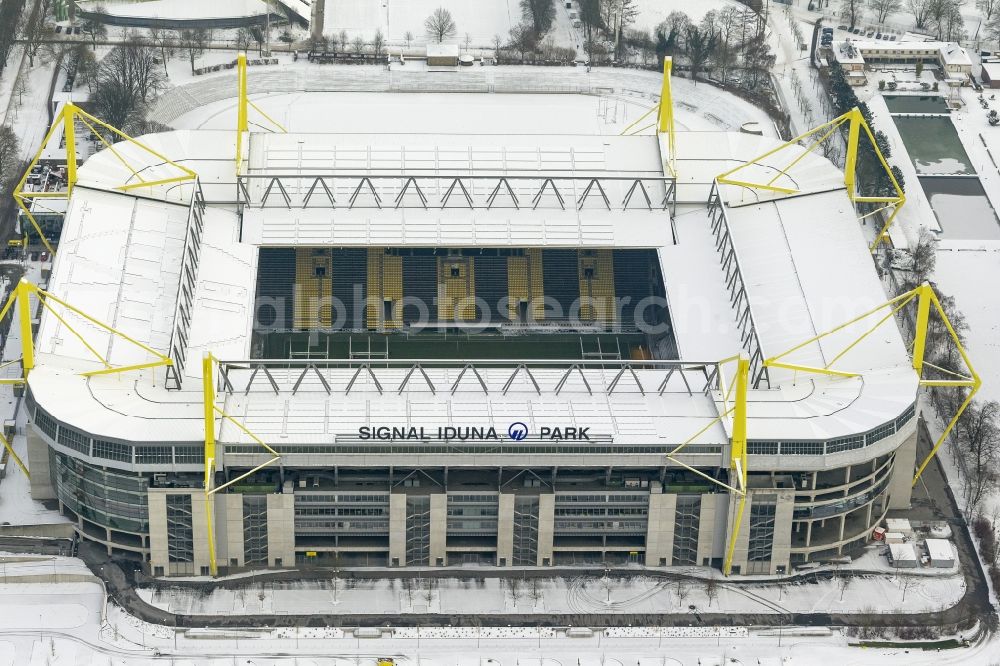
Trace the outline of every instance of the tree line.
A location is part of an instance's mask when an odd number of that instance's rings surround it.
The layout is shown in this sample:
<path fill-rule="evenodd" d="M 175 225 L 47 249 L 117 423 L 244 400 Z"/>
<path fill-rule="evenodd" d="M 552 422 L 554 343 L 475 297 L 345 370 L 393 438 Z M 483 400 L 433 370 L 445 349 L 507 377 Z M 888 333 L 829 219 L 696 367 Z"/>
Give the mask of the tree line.
<path fill-rule="evenodd" d="M 851 29 L 868 22 L 877 25 L 883 25 L 893 14 L 902 13 L 909 14 L 913 18 L 916 30 L 928 33 L 940 40 L 949 41 L 961 41 L 967 38 L 968 34 L 962 14 L 964 8 L 974 6 L 970 0 L 839 0 L 839 14 Z M 1000 39 L 1000 0 L 974 0 L 974 5 L 981 13 L 986 28 L 985 33 L 994 41 Z"/>

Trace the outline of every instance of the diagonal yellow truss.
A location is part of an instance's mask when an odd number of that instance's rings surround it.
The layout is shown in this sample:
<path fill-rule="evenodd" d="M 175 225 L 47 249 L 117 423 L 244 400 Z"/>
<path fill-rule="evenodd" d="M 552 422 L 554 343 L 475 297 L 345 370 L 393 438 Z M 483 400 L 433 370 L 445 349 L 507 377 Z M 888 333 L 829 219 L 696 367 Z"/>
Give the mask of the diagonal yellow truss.
<path fill-rule="evenodd" d="M 846 113 L 725 172 L 716 178 L 718 183 L 789 195 L 801 193 L 799 188 L 775 184 L 782 176 L 786 176 L 804 158 L 842 127 L 846 126 L 848 130 L 847 152 L 844 171 L 844 183 L 851 201 L 856 204 L 863 203 L 884 204 L 875 210 L 860 216 L 862 220 L 886 210 L 892 210 L 870 248 L 873 253 L 888 236 L 888 231 L 897 214 L 906 201 L 905 194 L 877 145 L 875 138 L 861 111 L 856 107 Z M 895 191 L 893 196 L 863 196 L 858 193 L 856 174 L 859 143 L 862 130 L 868 138 Z M 808 140 L 812 141 L 804 150 L 765 182 L 743 180 L 736 176 L 743 170 L 753 166 L 766 166 L 761 161 Z"/>
<path fill-rule="evenodd" d="M 248 97 L 246 53 L 239 53 L 237 60 L 237 111 L 236 152 L 235 160 L 236 168 L 236 174 L 240 175 L 243 159 L 243 144 L 244 134 L 249 131 L 248 111 L 250 107 L 256 111 L 274 127 L 283 133 L 288 133 L 284 127 L 247 98 Z"/>
<path fill-rule="evenodd" d="M 139 188 L 149 187 L 196 179 L 197 175 L 194 171 L 169 159 L 154 149 L 88 113 L 71 103 L 66 103 L 44 137 L 39 149 L 30 162 L 23 176 L 14 189 L 13 196 L 18 206 L 31 223 L 46 249 L 54 255 L 55 250 L 47 240 L 26 202 L 30 200 L 49 198 L 69 198 L 77 181 L 76 147 L 76 120 L 80 121 L 130 172 L 132 179 L 114 188 L 124 192 Z M 64 134 L 67 175 L 67 190 L 35 192 L 24 189 L 31 171 L 38 163 L 42 154 L 56 130 L 61 125 Z M 179 175 L 153 180 L 145 180 L 138 171 L 103 135 L 96 127 L 101 127 L 124 141 L 132 144 L 179 171 Z"/>
<path fill-rule="evenodd" d="M 730 576 L 736 543 L 740 530 L 746 503 L 748 466 L 747 455 L 747 401 L 750 360 L 745 353 L 718 361 L 719 385 L 723 406 L 719 415 L 665 456 L 675 464 L 724 489 L 739 498 L 733 526 L 729 536 L 726 556 L 723 569 L 724 575 Z M 676 455 L 705 432 L 729 416 L 732 416 L 732 432 L 730 452 L 730 467 L 731 479 L 735 477 L 735 485 L 725 483 L 677 459 Z M 737 368 L 732 381 L 727 387 L 723 371 L 724 364 L 736 361 Z M 731 398 L 733 402 L 732 408 L 728 405 Z"/>
<path fill-rule="evenodd" d="M 16 304 L 17 309 L 22 351 L 22 358 L 14 361 L 7 361 L 0 364 L 0 369 L 20 361 L 22 368 L 22 377 L 0 378 L 0 384 L 15 385 L 25 385 L 29 374 L 36 366 L 32 322 L 31 296 L 34 295 L 41 305 L 61 323 L 103 365 L 103 369 L 80 373 L 87 377 L 104 374 L 120 373 L 139 369 L 173 365 L 172 359 L 97 319 L 25 279 L 21 279 L 11 292 L 0 311 L 1 322 Z M 62 316 L 67 312 L 71 312 L 92 324 L 122 339 L 154 356 L 156 360 L 140 364 L 125 366 L 114 366 L 87 341 L 85 337 Z M 28 469 L 14 451 L 7 439 L 0 432 L 0 442 L 29 479 Z M 59 305 L 64 311 L 62 315 L 51 303 Z"/>
<path fill-rule="evenodd" d="M 203 376 L 203 392 L 205 443 L 204 466 L 204 492 L 207 532 L 211 575 L 216 576 L 218 572 L 213 523 L 214 513 L 213 495 L 266 467 L 280 460 L 280 455 L 244 425 L 215 405 L 215 388 L 213 383 L 215 358 L 209 353 L 205 353 L 202 364 Z M 217 455 L 216 450 L 216 415 L 232 423 L 264 449 L 271 454 L 272 458 L 244 473 L 218 486 L 214 485 Z"/>
<path fill-rule="evenodd" d="M 833 368 L 852 348 L 887 322 L 896 314 L 912 303 L 916 303 L 916 323 L 912 354 L 912 366 L 916 372 L 921 387 L 960 387 L 970 389 L 965 398 L 915 473 L 912 483 L 916 485 L 925 468 L 937 453 L 982 385 L 981 379 L 974 369 L 963 345 L 932 287 L 927 282 L 839 325 L 764 361 L 764 366 L 783 368 L 802 372 L 842 377 L 859 377 L 861 372 Z M 802 348 L 879 313 L 885 313 L 880 319 L 843 349 L 824 368 L 786 362 L 782 359 Z M 962 360 L 967 375 L 940 369 L 924 359 L 925 354 L 930 314 L 932 306 L 944 325 Z M 925 379 L 923 373 L 925 365 L 955 377 L 955 379 Z"/>

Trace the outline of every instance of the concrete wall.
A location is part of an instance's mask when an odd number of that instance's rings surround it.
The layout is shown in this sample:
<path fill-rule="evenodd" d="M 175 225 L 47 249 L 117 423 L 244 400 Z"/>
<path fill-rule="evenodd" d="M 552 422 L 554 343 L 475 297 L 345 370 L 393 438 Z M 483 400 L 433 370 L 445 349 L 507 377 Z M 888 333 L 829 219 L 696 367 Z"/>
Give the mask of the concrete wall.
<path fill-rule="evenodd" d="M 286 567 L 295 565 L 294 506 L 294 494 L 267 494 L 268 561 L 270 566 L 279 566 Z"/>
<path fill-rule="evenodd" d="M 664 494 L 660 485 L 651 483 L 649 500 L 645 566 L 661 566 L 664 562 L 668 566 L 672 564 L 672 554 L 677 494 Z"/>
<path fill-rule="evenodd" d="M 445 565 L 447 561 L 446 548 L 447 524 L 447 496 L 444 492 L 430 495 L 430 541 L 429 546 L 431 566 Z"/>
<path fill-rule="evenodd" d="M 148 511 L 150 531 L 149 537 L 150 549 L 150 571 L 155 572 L 155 567 L 162 567 L 164 572 L 169 572 L 166 512 L 166 489 L 150 488 L 147 493 L 148 501 Z"/>
<path fill-rule="evenodd" d="M 496 565 L 512 566 L 513 560 L 513 540 L 515 495 L 510 493 L 500 493 L 498 500 L 498 525 Z"/>
<path fill-rule="evenodd" d="M 537 566 L 544 566 L 553 564 L 553 543 L 555 495 L 550 492 L 539 496 Z"/>
<path fill-rule="evenodd" d="M 39 500 L 56 499 L 56 492 L 51 480 L 49 457 L 48 452 L 49 448 L 46 442 L 35 432 L 33 424 L 26 427 L 27 443 L 27 458 L 25 462 L 30 472 L 30 487 L 32 499 Z"/>
<path fill-rule="evenodd" d="M 792 522 L 794 507 L 794 491 L 778 493 L 775 518 L 775 530 L 772 548 L 771 568 L 770 573 L 778 573 L 778 567 L 784 567 L 783 571 L 786 573 L 790 571 L 790 555 L 792 532 Z"/>
<path fill-rule="evenodd" d="M 896 451 L 892 474 L 889 484 L 889 509 L 909 509 L 911 505 L 912 479 L 915 472 L 916 461 L 917 432 L 915 428 L 913 432 Z M 912 419 L 916 423 L 920 419 Z"/>
<path fill-rule="evenodd" d="M 219 536 L 216 543 L 217 553 L 217 560 L 220 567 L 241 567 L 244 563 L 244 544 L 242 494 L 222 494 L 216 496 L 216 532 Z"/>
<path fill-rule="evenodd" d="M 389 562 L 392 566 L 395 560 L 399 566 L 406 566 L 406 495 L 402 493 L 392 493 L 389 497 Z"/>

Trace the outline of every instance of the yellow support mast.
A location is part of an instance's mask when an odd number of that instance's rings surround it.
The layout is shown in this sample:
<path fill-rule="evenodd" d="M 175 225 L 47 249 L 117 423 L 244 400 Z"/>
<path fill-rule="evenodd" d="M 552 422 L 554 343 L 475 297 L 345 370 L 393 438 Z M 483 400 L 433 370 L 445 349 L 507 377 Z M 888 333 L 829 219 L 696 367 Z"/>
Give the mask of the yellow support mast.
<path fill-rule="evenodd" d="M 658 132 L 666 134 L 669 153 L 667 165 L 671 176 L 677 177 L 676 162 L 675 131 L 671 84 L 672 64 L 672 57 L 666 56 L 664 60 L 664 69 L 659 107 Z"/>
<path fill-rule="evenodd" d="M 243 148 L 244 134 L 249 132 L 249 109 L 252 108 L 271 124 L 274 128 L 283 133 L 288 132 L 285 128 L 256 105 L 249 100 L 248 93 L 247 70 L 247 59 L 245 53 L 239 53 L 237 60 L 237 106 L 236 149 L 235 161 L 236 175 L 240 176 L 243 160 Z"/>
<path fill-rule="evenodd" d="M 216 577 L 218 573 L 214 529 L 214 508 L 213 489 L 216 455 L 215 410 L 215 393 L 213 380 L 214 360 L 210 352 L 204 354 L 202 366 L 203 375 L 204 437 L 205 450 L 204 455 L 204 493 L 207 533 L 207 540 L 210 564 L 210 575 Z"/>
<path fill-rule="evenodd" d="M 855 107 L 848 112 L 727 171 L 716 177 L 717 183 L 788 195 L 799 194 L 800 190 L 789 179 L 789 184 L 777 184 L 780 179 L 785 176 L 812 151 L 833 135 L 836 130 L 846 126 L 848 134 L 844 173 L 845 188 L 850 199 L 854 204 L 865 203 L 882 204 L 879 208 L 858 218 L 862 220 L 884 211 L 891 211 L 881 229 L 870 247 L 871 253 L 875 251 L 881 243 L 889 238 L 888 231 L 898 212 L 906 202 L 906 196 L 880 150 L 872 132 L 859 108 Z M 893 194 L 874 196 L 860 195 L 857 190 L 857 162 L 862 132 L 867 137 L 893 188 Z M 762 161 L 788 149 L 798 147 L 807 140 L 812 141 L 806 148 L 765 182 L 739 178 L 738 174 L 751 167 L 767 166 L 767 172 L 774 171 L 770 165 L 765 165 Z"/>
<path fill-rule="evenodd" d="M 45 237 L 30 208 L 29 202 L 34 199 L 69 198 L 78 179 L 78 170 L 76 162 L 76 122 L 78 121 L 94 135 L 130 173 L 130 178 L 114 189 L 124 192 L 137 189 L 196 179 L 197 175 L 194 171 L 173 161 L 154 149 L 70 103 L 65 103 L 43 139 L 38 151 L 34 155 L 20 180 L 13 190 L 13 198 L 21 211 L 38 234 L 44 246 L 51 254 L 55 254 L 55 250 Z M 67 175 L 66 190 L 37 192 L 25 189 L 30 172 L 38 163 L 46 147 L 60 125 L 63 129 Z M 102 134 L 98 127 L 102 128 L 110 134 L 137 147 L 178 171 L 179 175 L 153 180 L 145 180 L 140 173 Z"/>
<path fill-rule="evenodd" d="M 203 404 L 205 453 L 204 454 L 204 488 L 207 534 L 211 575 L 216 576 L 218 572 L 214 527 L 214 495 L 280 460 L 280 456 L 277 451 L 268 445 L 245 426 L 216 405 L 216 394 L 214 384 L 214 372 L 216 360 L 210 353 L 206 353 L 202 362 L 203 384 Z M 214 486 L 217 458 L 216 415 L 233 424 L 273 457 L 266 461 L 218 486 Z"/>
<path fill-rule="evenodd" d="M 747 443 L 747 397 L 749 385 L 748 381 L 750 364 L 749 357 L 742 352 L 737 361 L 737 367 L 731 441 L 730 472 L 736 479 L 735 484 L 739 491 L 739 498 L 731 532 L 729 536 L 726 557 L 724 563 L 723 572 L 726 577 L 731 574 L 736 545 L 746 507 L 748 476 Z"/>
<path fill-rule="evenodd" d="M 837 369 L 833 368 L 849 351 L 909 305 L 916 303 L 916 323 L 911 364 L 917 375 L 920 388 L 947 387 L 968 389 L 968 393 L 915 473 L 911 484 L 915 486 L 926 467 L 937 453 L 982 385 L 982 380 L 974 368 L 961 340 L 947 316 L 933 288 L 927 282 L 818 335 L 814 336 L 782 353 L 764 360 L 764 367 L 789 369 L 800 372 L 847 378 L 862 376 L 863 372 Z M 784 360 L 789 355 L 820 340 L 876 315 L 881 315 L 878 321 L 852 340 L 823 367 L 817 367 L 791 363 Z M 965 367 L 965 375 L 933 366 L 925 357 L 931 311 L 936 313 L 943 324 Z M 924 379 L 924 369 L 929 366 L 954 378 L 944 379 Z"/>

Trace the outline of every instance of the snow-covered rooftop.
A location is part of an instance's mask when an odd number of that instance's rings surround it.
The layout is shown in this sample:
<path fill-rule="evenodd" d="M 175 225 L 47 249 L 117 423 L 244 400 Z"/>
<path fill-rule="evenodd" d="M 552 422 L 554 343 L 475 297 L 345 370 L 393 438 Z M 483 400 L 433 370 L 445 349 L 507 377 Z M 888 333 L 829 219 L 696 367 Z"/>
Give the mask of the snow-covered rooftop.
<path fill-rule="evenodd" d="M 164 390 L 162 369 L 84 379 L 77 373 L 99 367 L 85 347 L 46 314 L 38 336 L 39 362 L 29 381 L 36 401 L 55 417 L 93 433 L 141 441 L 154 431 L 158 440 L 197 441 L 201 439 L 200 357 L 205 350 L 232 360 L 249 357 L 257 244 L 477 245 L 658 247 L 681 358 L 709 362 L 740 352 L 741 337 L 706 206 L 715 176 L 776 146 L 774 139 L 727 132 L 679 132 L 677 136 L 678 199 L 677 244 L 673 243 L 668 214 L 661 209 L 576 209 L 576 192 L 566 194 L 566 210 L 527 206 L 487 211 L 442 210 L 436 205 L 345 210 L 342 198 L 336 208 L 246 207 L 242 230 L 232 204 L 208 205 L 185 371 L 189 380 L 181 391 Z M 676 387 L 657 397 L 650 374 L 640 374 L 647 394 L 631 381 L 616 382 L 612 371 L 590 369 L 585 383 L 575 376 L 558 393 L 551 392 L 562 373 L 539 373 L 543 396 L 526 386 L 488 395 L 489 409 L 476 382 L 469 381 L 457 391 L 432 393 L 415 380 L 404 390 L 381 391 L 363 375 L 348 394 L 343 391 L 351 373 L 329 367 L 322 372 L 337 391 L 331 396 L 315 384 L 277 398 L 265 380 L 248 393 L 233 392 L 225 409 L 264 437 L 327 441 L 370 419 L 402 425 L 447 414 L 450 423 L 483 426 L 486 415 L 501 428 L 520 417 L 550 422 L 560 414 L 587 415 L 601 435 L 620 441 L 682 441 L 716 417 L 712 400 Z M 800 191 L 791 197 L 728 185 L 721 189 L 728 225 L 764 356 L 775 355 L 884 301 L 884 296 L 838 170 L 820 156 L 808 155 L 775 183 Z M 111 191 L 131 178 L 130 172 L 105 150 L 82 166 L 53 273 L 51 291 L 154 348 L 166 351 L 178 293 L 178 266 L 193 184 L 176 183 L 122 193 Z M 666 147 L 657 136 L 615 137 L 540 135 L 288 135 L 255 136 L 251 142 L 247 173 L 297 176 L 309 171 L 406 174 L 452 170 L 469 178 L 485 171 L 514 175 L 661 176 Z M 771 389 L 752 390 L 749 411 L 753 439 L 816 440 L 862 433 L 897 417 L 913 403 L 917 383 L 898 330 L 886 325 L 840 359 L 838 367 L 864 373 L 862 377 L 840 378 L 772 373 Z M 142 138 L 152 147 L 198 172 L 208 202 L 233 200 L 233 132 L 182 130 Z M 823 367 L 872 323 L 866 320 L 798 351 L 789 362 Z M 116 365 L 151 360 L 141 350 L 94 330 L 100 348 Z M 173 167 L 129 144 L 119 150 L 147 178 L 171 176 Z M 748 180 L 772 178 L 803 149 L 794 147 L 744 171 Z M 461 368 L 430 370 L 436 384 L 451 386 Z M 726 443 L 722 427 L 709 429 L 696 443 Z M 366 222 L 356 239 L 339 233 L 361 218 Z M 509 370 L 485 379 L 502 384 Z M 553 231 L 572 224 L 565 236 Z"/>

